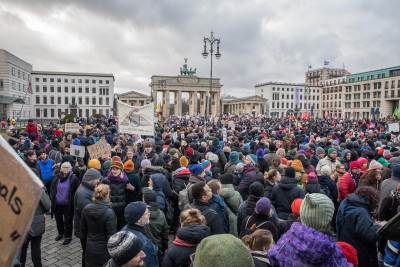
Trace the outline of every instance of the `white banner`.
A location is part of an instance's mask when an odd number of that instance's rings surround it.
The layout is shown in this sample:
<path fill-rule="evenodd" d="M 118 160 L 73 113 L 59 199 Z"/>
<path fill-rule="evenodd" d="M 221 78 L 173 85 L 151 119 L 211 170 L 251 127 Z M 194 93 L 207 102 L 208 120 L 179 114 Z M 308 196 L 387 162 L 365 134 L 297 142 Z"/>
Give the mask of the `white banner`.
<path fill-rule="evenodd" d="M 70 147 L 70 155 L 75 156 L 80 158 L 84 158 L 85 156 L 85 147 L 83 146 L 75 145 L 71 144 Z"/>
<path fill-rule="evenodd" d="M 388 131 L 391 132 L 399 132 L 399 123 L 389 123 L 388 126 Z"/>
<path fill-rule="evenodd" d="M 68 133 L 79 133 L 81 128 L 79 124 L 77 123 L 66 123 L 65 126 L 65 132 Z"/>
<path fill-rule="evenodd" d="M 117 107 L 118 111 L 119 122 L 118 123 L 119 133 L 136 134 L 142 136 L 154 136 L 154 102 L 143 106 L 131 106 L 125 103 L 118 101 Z"/>

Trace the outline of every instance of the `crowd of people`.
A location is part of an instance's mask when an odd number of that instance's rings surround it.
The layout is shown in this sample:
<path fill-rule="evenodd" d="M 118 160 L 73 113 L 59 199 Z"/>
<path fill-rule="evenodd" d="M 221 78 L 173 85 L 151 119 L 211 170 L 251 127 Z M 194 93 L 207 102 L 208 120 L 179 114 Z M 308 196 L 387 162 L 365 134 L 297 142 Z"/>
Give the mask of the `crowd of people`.
<path fill-rule="evenodd" d="M 34 266 L 41 266 L 41 240 L 45 230 L 45 219 L 55 219 L 58 234 L 55 240 L 67 246 L 73 238 L 79 238 L 82 250 L 82 266 L 161 267 L 212 266 L 262 267 L 271 266 L 400 266 L 399 241 L 378 235 L 378 229 L 399 213 L 400 193 L 400 145 L 398 133 L 388 132 L 388 119 L 374 121 L 358 120 L 315 119 L 302 121 L 287 118 L 273 119 L 262 116 L 225 116 L 208 120 L 202 117 L 172 117 L 156 125 L 154 137 L 142 137 L 132 134 L 120 134 L 115 119 L 79 120 L 81 131 L 74 133 L 65 132 L 60 124 L 39 125 L 31 119 L 25 129 L 9 130 L 9 143 L 44 183 L 43 193 L 19 259 L 24 267 L 29 243 Z M 70 146 L 88 146 L 106 141 L 111 151 L 98 158 L 91 158 L 87 150 L 83 159 L 70 152 Z"/>

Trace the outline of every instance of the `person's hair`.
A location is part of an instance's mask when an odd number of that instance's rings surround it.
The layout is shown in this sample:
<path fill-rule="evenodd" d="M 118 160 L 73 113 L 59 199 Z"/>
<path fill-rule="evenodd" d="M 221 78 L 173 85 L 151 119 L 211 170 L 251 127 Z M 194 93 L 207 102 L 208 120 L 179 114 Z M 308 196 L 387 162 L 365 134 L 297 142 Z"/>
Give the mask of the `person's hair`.
<path fill-rule="evenodd" d="M 379 201 L 379 198 L 377 190 L 373 187 L 369 186 L 361 186 L 355 190 L 355 194 L 367 200 L 368 201 L 370 210 L 373 211 L 376 209 Z"/>
<path fill-rule="evenodd" d="M 192 194 L 193 199 L 200 200 L 201 198 L 205 193 L 204 186 L 207 184 L 204 182 L 199 182 L 194 184 L 193 184 L 190 189 Z"/>
<path fill-rule="evenodd" d="M 28 157 L 32 156 L 36 154 L 34 150 L 28 150 L 26 153 L 26 157 Z"/>
<path fill-rule="evenodd" d="M 110 193 L 110 189 L 109 185 L 105 184 L 100 184 L 96 186 L 93 195 L 93 200 L 104 200 L 108 198 Z"/>
<path fill-rule="evenodd" d="M 269 180 L 273 180 L 273 176 L 274 178 L 277 174 L 278 176 L 278 170 L 276 169 L 272 169 L 268 171 L 267 175 L 267 179 Z"/>
<path fill-rule="evenodd" d="M 221 183 L 220 181 L 216 179 L 213 179 L 208 182 L 207 183 L 207 184 L 210 188 L 211 189 L 213 194 L 217 194 L 218 192 L 221 188 Z"/>
<path fill-rule="evenodd" d="M 369 170 L 364 173 L 360 178 L 359 184 L 361 185 L 359 186 L 371 186 L 376 187 L 378 182 L 377 175 L 378 175 L 378 171 L 375 169 L 371 170 Z"/>
<path fill-rule="evenodd" d="M 206 223 L 206 219 L 198 209 L 190 208 L 192 209 L 187 209 L 181 212 L 180 217 L 180 221 L 181 227 L 182 227 L 195 224 L 200 224 L 205 225 Z"/>
<path fill-rule="evenodd" d="M 249 249 L 255 251 L 263 251 L 268 250 L 272 246 L 274 242 L 273 237 L 270 231 L 269 230 L 261 229 L 257 229 L 252 233 L 248 235 L 243 236 L 241 240 L 242 240 Z"/>

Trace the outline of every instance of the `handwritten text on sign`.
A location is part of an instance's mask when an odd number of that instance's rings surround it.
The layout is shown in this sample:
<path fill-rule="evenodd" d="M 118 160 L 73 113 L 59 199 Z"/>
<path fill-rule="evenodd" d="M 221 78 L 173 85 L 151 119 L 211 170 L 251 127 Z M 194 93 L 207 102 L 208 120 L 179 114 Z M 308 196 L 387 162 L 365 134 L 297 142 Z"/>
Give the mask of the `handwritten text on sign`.
<path fill-rule="evenodd" d="M 97 159 L 102 157 L 106 154 L 109 158 L 111 155 L 111 149 L 109 144 L 107 144 L 107 142 L 102 139 L 101 139 L 98 144 L 91 145 L 87 147 L 89 154 L 91 159 Z"/>

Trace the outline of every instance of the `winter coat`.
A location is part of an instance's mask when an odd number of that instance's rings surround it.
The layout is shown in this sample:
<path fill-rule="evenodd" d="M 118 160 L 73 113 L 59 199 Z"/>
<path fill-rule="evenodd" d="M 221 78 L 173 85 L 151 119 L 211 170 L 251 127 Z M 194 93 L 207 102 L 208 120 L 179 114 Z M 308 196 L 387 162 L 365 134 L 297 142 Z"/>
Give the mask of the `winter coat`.
<path fill-rule="evenodd" d="M 297 182 L 296 178 L 292 178 L 284 176 L 280 183 L 274 186 L 271 193 L 271 201 L 276 210 L 277 213 L 280 219 L 286 220 L 291 212 L 291 204 L 295 198 L 304 198 L 305 195 L 304 190 L 297 186 Z"/>
<path fill-rule="evenodd" d="M 82 211 L 81 222 L 81 235 L 83 239 L 86 239 L 86 245 L 85 260 L 87 266 L 101 266 L 107 262 L 110 258 L 107 249 L 107 244 L 109 237 L 117 232 L 117 222 L 115 213 L 111 208 L 109 202 L 103 201 L 96 201 L 85 206 Z"/>
<path fill-rule="evenodd" d="M 260 229 L 269 230 L 271 233 L 275 242 L 279 239 L 279 233 L 277 225 L 272 221 L 270 216 L 261 215 L 254 212 L 253 214 L 245 218 L 242 223 L 239 236 L 242 237 L 247 234 L 254 232 L 251 229 L 254 224 L 256 228 L 256 229 Z"/>
<path fill-rule="evenodd" d="M 339 197 L 338 195 L 339 200 L 344 200 L 349 194 L 353 193 L 356 189 L 356 183 L 351 174 L 349 173 L 351 172 L 346 172 L 339 180 L 339 186 L 338 184 L 339 190 Z"/>
<path fill-rule="evenodd" d="M 51 201 L 49 197 L 44 188 L 43 187 L 40 200 L 35 212 L 30 228 L 29 233 L 28 231 L 29 236 L 33 237 L 42 236 L 45 231 L 45 218 L 44 214 L 50 210 L 51 205 Z"/>
<path fill-rule="evenodd" d="M 318 176 L 318 181 L 320 185 L 322 190 L 325 194 L 328 190 L 330 196 L 329 196 L 335 204 L 338 198 L 338 190 L 335 182 L 328 176 Z"/>
<path fill-rule="evenodd" d="M 158 258 L 158 249 L 147 232 L 146 233 L 145 228 L 139 225 L 135 224 L 130 224 L 128 221 L 128 224 L 121 230 L 126 231 L 128 231 L 134 234 L 141 240 L 143 244 L 143 248 L 142 249 L 146 256 L 144 260 L 145 266 L 148 267 L 159 267 Z"/>
<path fill-rule="evenodd" d="M 43 182 L 46 183 L 51 182 L 54 177 L 53 171 L 54 161 L 50 159 L 45 159 L 47 160 L 39 160 L 38 163 L 38 167 L 40 172 L 40 176 Z"/>
<path fill-rule="evenodd" d="M 257 170 L 255 166 L 245 166 L 243 172 L 243 177 L 240 182 L 238 188 L 237 186 L 237 190 L 241 195 L 243 199 L 247 198 L 247 197 L 249 193 L 249 187 L 253 182 L 258 181 Z"/>
<path fill-rule="evenodd" d="M 379 213 L 383 211 L 381 211 L 382 202 L 385 198 L 389 197 L 392 190 L 396 190 L 397 184 L 400 183 L 400 178 L 395 177 L 391 177 L 391 178 L 385 180 L 381 183 L 381 187 L 379 195 L 380 202 L 379 205 L 379 210 L 378 208 Z"/>
<path fill-rule="evenodd" d="M 140 180 L 138 175 L 134 172 L 126 172 L 127 177 L 130 184 L 136 188 L 133 191 L 129 190 L 126 191 L 126 200 L 127 204 L 132 203 L 130 202 L 140 201 L 141 199 L 141 189 L 142 191 Z"/>
<path fill-rule="evenodd" d="M 335 170 L 336 169 L 336 165 L 338 165 L 341 163 L 336 159 L 337 160 L 333 160 L 329 157 L 327 156 L 322 159 L 320 159 L 316 167 L 317 174 L 320 175 L 321 168 L 326 165 L 330 167 L 331 170 Z"/>
<path fill-rule="evenodd" d="M 255 209 L 256 203 L 256 202 L 261 198 L 253 195 L 249 195 L 249 197 L 245 201 L 240 204 L 239 209 L 237 215 L 237 229 L 240 230 L 243 220 L 248 216 L 252 215 Z"/>
<path fill-rule="evenodd" d="M 195 253 L 196 247 L 201 241 L 203 239 L 210 235 L 210 230 L 208 226 L 198 224 L 183 226 L 182 228 L 178 229 L 175 239 L 170 245 L 164 256 L 162 267 L 189 267 L 191 263 L 190 256 Z"/>
<path fill-rule="evenodd" d="M 238 235 L 237 222 L 237 216 L 240 205 L 242 203 L 242 199 L 240 193 L 235 190 L 233 185 L 231 184 L 222 184 L 221 187 L 220 196 L 224 198 L 224 200 L 229 216 L 229 233 L 234 235 L 236 236 Z"/>
<path fill-rule="evenodd" d="M 150 223 L 146 226 L 151 234 L 156 244 L 159 248 L 159 250 L 164 251 L 167 249 L 168 245 L 168 241 L 169 227 L 166 220 L 164 213 L 161 211 L 156 203 L 150 203 L 149 212 L 150 210 Z"/>
<path fill-rule="evenodd" d="M 270 199 L 271 197 L 272 190 L 275 185 L 276 185 L 275 183 L 270 181 L 271 180 L 265 180 L 264 183 L 264 197 L 266 197 Z"/>
<path fill-rule="evenodd" d="M 186 187 L 189 183 L 190 172 L 187 168 L 183 167 L 181 167 L 173 172 L 172 177 L 172 184 L 171 182 L 172 189 L 174 192 L 178 194 L 181 190 L 185 189 Z"/>
<path fill-rule="evenodd" d="M 328 267 L 348 267 L 353 266 L 348 263 L 340 248 L 336 243 L 333 237 L 301 224 L 297 222 L 294 222 L 291 227 L 268 252 L 268 257 L 272 266 L 279 266 L 283 267 L 290 266 L 313 267 L 321 266 Z"/>
<path fill-rule="evenodd" d="M 139 174 L 141 185 L 142 187 L 146 187 L 148 186 L 148 182 L 150 178 L 150 175 L 157 174 L 157 173 L 162 174 L 166 177 L 167 180 L 169 180 L 170 176 L 169 172 L 167 170 L 160 166 L 151 166 L 146 168 Z"/>
<path fill-rule="evenodd" d="M 200 201 L 196 200 L 194 200 L 192 206 L 197 209 L 202 213 L 206 220 L 207 224 L 210 228 L 211 235 L 212 234 L 222 234 L 226 233 L 224 227 L 223 219 L 215 210 L 211 209 L 209 205 Z"/>
<path fill-rule="evenodd" d="M 376 243 L 378 239 L 377 231 L 379 227 L 374 223 L 371 215 L 371 211 L 369 207 L 368 201 L 364 198 L 354 194 L 350 194 L 345 200 L 341 202 L 337 215 L 336 220 L 337 237 L 339 241 L 344 241 L 354 246 L 354 247 L 358 252 L 358 256 L 359 266 L 366 266 L 370 267 L 378 266 L 377 257 L 377 252 Z"/>
<path fill-rule="evenodd" d="M 224 231 L 225 233 L 229 233 L 230 226 L 229 221 L 229 214 L 226 205 L 222 196 L 215 194 L 214 194 L 212 198 L 209 200 L 208 204 L 210 208 L 214 210 L 218 213 L 219 217 L 221 217 L 223 221 Z"/>
<path fill-rule="evenodd" d="M 111 171 L 107 178 L 103 179 L 101 183 L 108 184 L 110 187 L 110 199 L 112 206 L 113 209 L 117 215 L 118 217 L 118 214 L 123 214 L 124 209 L 127 204 L 126 201 L 126 186 L 128 182 L 128 180 L 127 176 L 123 173 L 123 176 L 116 177 L 112 176 Z"/>
<path fill-rule="evenodd" d="M 82 182 L 76 191 L 74 198 L 74 232 L 76 237 L 81 238 L 80 226 L 82 211 L 84 207 L 92 202 L 92 199 L 94 191 L 94 186 L 91 185 L 85 182 Z"/>
<path fill-rule="evenodd" d="M 75 193 L 77 189 L 79 186 L 79 181 L 75 175 L 71 172 L 68 174 L 66 179 L 69 179 L 70 186 L 69 187 L 69 194 L 68 205 L 70 213 L 73 214 L 74 210 L 74 199 Z M 52 211 L 53 213 L 56 205 L 56 202 L 57 186 L 62 176 L 62 173 L 59 173 L 56 177 L 52 182 L 50 192 L 50 198 L 52 202 Z"/>
<path fill-rule="evenodd" d="M 384 266 L 387 266 L 400 267 L 400 253 L 399 255 L 400 249 L 400 242 L 391 240 L 389 240 L 385 249 L 384 264 Z"/>
<path fill-rule="evenodd" d="M 321 188 L 319 182 L 318 184 L 318 180 L 309 180 L 305 186 L 305 191 L 306 195 L 308 193 L 312 194 L 310 193 L 321 193 Z"/>
<path fill-rule="evenodd" d="M 271 267 L 271 265 L 269 260 L 267 257 L 267 252 L 261 251 L 250 251 L 251 254 L 254 262 L 255 267 Z"/>
<path fill-rule="evenodd" d="M 49 153 L 48 155 L 48 159 L 50 159 L 54 161 L 56 165 L 57 164 L 62 162 L 62 153 L 59 151 L 53 148 Z"/>

